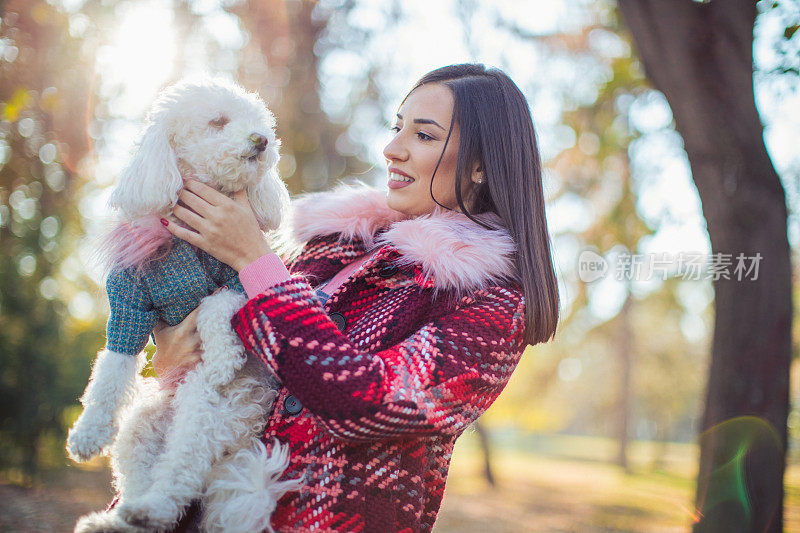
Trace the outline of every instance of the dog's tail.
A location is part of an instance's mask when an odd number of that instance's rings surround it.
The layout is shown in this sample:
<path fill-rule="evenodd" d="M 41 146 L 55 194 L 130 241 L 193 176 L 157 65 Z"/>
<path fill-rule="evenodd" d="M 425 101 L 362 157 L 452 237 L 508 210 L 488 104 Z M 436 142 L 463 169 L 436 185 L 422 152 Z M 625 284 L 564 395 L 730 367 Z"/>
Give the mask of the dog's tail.
<path fill-rule="evenodd" d="M 105 273 L 113 269 L 135 268 L 139 272 L 150 262 L 164 257 L 171 249 L 173 240 L 172 235 L 161 223 L 158 216 L 153 215 L 139 218 L 133 221 L 120 220 L 113 223 L 108 231 L 102 236 L 96 249 L 97 256 L 96 260 L 102 267 Z"/>
<path fill-rule="evenodd" d="M 297 490 L 304 484 L 302 478 L 279 480 L 289 463 L 289 447 L 280 444 L 274 439 L 269 452 L 260 440 L 254 439 L 252 446 L 240 450 L 234 455 L 214 467 L 204 494 L 203 530 L 212 533 L 222 532 L 229 533 L 247 533 L 255 531 L 274 531 L 269 521 L 279 499 L 287 492 Z"/>

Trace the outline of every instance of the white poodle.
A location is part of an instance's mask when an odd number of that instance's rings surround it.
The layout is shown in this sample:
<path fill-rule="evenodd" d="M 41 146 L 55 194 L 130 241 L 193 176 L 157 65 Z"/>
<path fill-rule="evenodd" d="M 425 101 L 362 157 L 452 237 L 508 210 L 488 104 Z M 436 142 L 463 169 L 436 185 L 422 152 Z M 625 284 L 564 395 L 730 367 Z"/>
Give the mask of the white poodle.
<path fill-rule="evenodd" d="M 157 222 L 175 207 L 183 176 L 197 179 L 229 195 L 244 188 L 263 231 L 277 229 L 290 196 L 277 174 L 278 149 L 273 116 L 258 97 L 233 84 L 217 80 L 179 83 L 163 91 L 152 106 L 140 144 L 110 199 L 121 215 L 100 249 L 111 271 L 106 282 L 111 310 L 108 323 L 106 348 L 99 353 L 82 400 L 85 409 L 68 435 L 67 448 L 74 460 L 85 460 L 104 451 L 109 452 L 119 500 L 111 510 L 82 517 L 75 531 L 164 531 L 173 528 L 191 499 L 201 499 L 205 531 L 260 531 L 269 528 L 270 514 L 282 494 L 299 486 L 297 480 L 277 482 L 288 462 L 287 451 L 275 442 L 270 455 L 259 440 L 278 385 L 261 361 L 249 359 L 238 337 L 230 328 L 230 318 L 246 301 L 236 271 L 202 251 L 174 237 Z M 198 327 L 203 349 L 201 362 L 175 388 L 138 376 L 144 359 L 141 353 L 157 320 L 177 325 L 199 304 Z"/>

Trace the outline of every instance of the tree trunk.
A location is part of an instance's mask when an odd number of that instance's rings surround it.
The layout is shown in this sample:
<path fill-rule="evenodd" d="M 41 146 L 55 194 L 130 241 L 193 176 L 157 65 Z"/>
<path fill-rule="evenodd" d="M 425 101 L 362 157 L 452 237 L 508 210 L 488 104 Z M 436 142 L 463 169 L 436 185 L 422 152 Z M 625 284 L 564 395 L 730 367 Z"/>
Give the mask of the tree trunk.
<path fill-rule="evenodd" d="M 673 111 L 676 128 L 683 137 L 694 180 L 700 196 L 714 254 L 732 254 L 729 276 L 714 280 L 716 316 L 705 410 L 703 417 L 695 531 L 782 531 L 783 485 L 789 401 L 788 388 L 792 302 L 785 192 L 764 146 L 762 126 L 754 102 L 752 46 L 756 9 L 754 1 L 736 0 L 699 3 L 688 0 L 619 0 L 619 7 L 632 34 L 650 81 L 665 95 Z M 747 266 L 759 265 L 757 273 L 739 277 L 733 271 L 739 253 L 744 254 Z M 760 262 L 750 259 L 760 253 Z"/>
<path fill-rule="evenodd" d="M 620 312 L 618 353 L 619 357 L 620 373 L 619 395 L 617 407 L 618 425 L 618 435 L 617 464 L 624 469 L 627 474 L 631 472 L 627 452 L 629 441 L 629 429 L 632 407 L 632 368 L 633 360 L 631 348 L 632 344 L 632 334 L 630 324 L 630 313 L 631 301 L 630 288 L 628 288 L 627 296 Z"/>
<path fill-rule="evenodd" d="M 251 42 L 243 51 L 238 77 L 245 86 L 256 90 L 264 97 L 277 119 L 277 133 L 282 142 L 281 149 L 282 164 L 292 160 L 292 165 L 283 168 L 281 174 L 292 194 L 329 188 L 351 173 L 358 174 L 370 168 L 353 156 L 343 156 L 336 148 L 337 139 L 347 131 L 344 125 L 332 123 L 321 107 L 319 72 L 319 43 L 328 21 L 325 9 L 318 9 L 317 2 L 305 1 L 287 2 L 283 0 L 243 0 L 225 8 L 237 16 L 250 35 Z"/>
<path fill-rule="evenodd" d="M 493 488 L 496 484 L 491 464 L 491 453 L 489 436 L 485 427 L 478 420 L 475 424 L 475 428 L 480 440 L 484 463 L 484 474 L 487 481 Z"/>

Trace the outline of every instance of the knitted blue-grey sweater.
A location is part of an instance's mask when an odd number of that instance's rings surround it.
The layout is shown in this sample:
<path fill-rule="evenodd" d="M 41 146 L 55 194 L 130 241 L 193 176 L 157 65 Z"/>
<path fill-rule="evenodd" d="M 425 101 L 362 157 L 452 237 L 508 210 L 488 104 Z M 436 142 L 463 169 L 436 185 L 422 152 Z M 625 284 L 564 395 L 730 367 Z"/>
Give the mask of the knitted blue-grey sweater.
<path fill-rule="evenodd" d="M 329 300 L 330 295 L 320 289 L 316 289 L 316 296 L 322 306 L 323 305 L 327 302 L 328 298 Z"/>
<path fill-rule="evenodd" d="M 159 318 L 171 326 L 178 324 L 199 305 L 201 299 L 222 286 L 244 293 L 244 289 L 235 270 L 203 251 L 174 236 L 171 249 L 165 257 L 151 262 L 138 273 L 135 268 L 113 269 L 106 280 L 110 309 L 110 315 L 106 326 L 107 340 L 106 349 L 121 353 L 135 355 L 143 350 L 151 333 Z"/>

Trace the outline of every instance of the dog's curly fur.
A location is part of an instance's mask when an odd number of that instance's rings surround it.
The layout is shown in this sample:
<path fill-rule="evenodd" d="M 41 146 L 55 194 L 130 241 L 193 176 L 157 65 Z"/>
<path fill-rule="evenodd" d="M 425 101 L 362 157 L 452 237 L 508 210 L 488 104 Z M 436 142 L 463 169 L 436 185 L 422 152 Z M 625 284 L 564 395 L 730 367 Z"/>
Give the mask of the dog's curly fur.
<path fill-rule="evenodd" d="M 212 81 L 197 80 L 180 82 L 162 91 L 149 110 L 145 130 L 133 158 L 121 173 L 119 184 L 111 195 L 110 204 L 119 209 L 130 221 L 149 215 L 167 215 L 176 204 L 183 178 L 192 177 L 228 194 L 245 188 L 257 218 L 263 230 L 278 228 L 283 211 L 288 202 L 288 194 L 276 171 L 280 142 L 275 136 L 275 118 L 256 94 L 247 92 L 237 85 L 217 79 Z M 267 136 L 266 151 L 255 153 L 251 139 L 253 132 Z"/>
<path fill-rule="evenodd" d="M 239 340 L 227 325 L 231 315 L 245 303 L 244 296 L 228 289 L 203 299 L 198 316 L 198 327 L 204 347 L 203 361 L 187 374 L 182 383 L 174 390 L 162 386 L 157 380 L 137 378 L 137 396 L 121 416 L 119 435 L 109 451 L 119 503 L 109 511 L 88 515 L 78 522 L 75 532 L 120 531 L 166 531 L 173 527 L 190 500 L 200 498 L 203 509 L 203 528 L 207 531 L 261 531 L 269 528 L 269 517 L 282 493 L 300 486 L 294 481 L 277 481 L 289 461 L 285 449 L 275 444 L 271 455 L 258 439 L 275 396 L 276 383 L 262 362 L 247 356 Z"/>
<path fill-rule="evenodd" d="M 201 301 L 197 327 L 202 341 L 202 360 L 175 388 L 138 375 L 144 358 L 103 350 L 97 357 L 87 389 L 81 400 L 85 408 L 69 435 L 67 446 L 72 458 L 82 461 L 104 451 L 109 453 L 119 500 L 112 510 L 85 515 L 76 526 L 76 531 L 165 531 L 173 528 L 192 499 L 200 499 L 204 509 L 203 528 L 208 531 L 253 531 L 269 529 L 269 518 L 280 495 L 298 486 L 297 481 L 277 481 L 288 463 L 287 451 L 276 443 L 269 454 L 259 438 L 279 385 L 261 361 L 250 359 L 230 325 L 230 317 L 247 301 L 243 294 L 224 288 Z M 274 134 L 274 119 L 258 97 L 229 82 L 215 81 L 186 81 L 166 89 L 153 104 L 140 145 L 111 197 L 111 204 L 120 210 L 120 226 L 147 228 L 153 217 L 165 216 L 177 202 L 182 177 L 193 177 L 229 194 L 245 188 L 262 230 L 277 229 L 289 196 L 275 170 L 279 143 Z M 138 232 L 136 242 L 120 242 L 119 235 L 131 235 L 130 231 L 116 233 L 114 246 L 107 249 L 108 263 L 118 268 L 145 265 L 170 237 L 157 229 Z M 265 137 L 266 145 L 254 149 L 253 131 Z"/>

